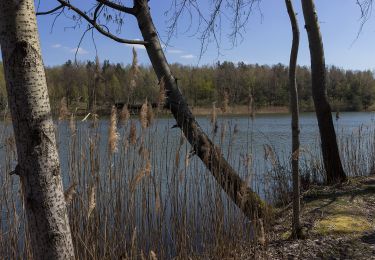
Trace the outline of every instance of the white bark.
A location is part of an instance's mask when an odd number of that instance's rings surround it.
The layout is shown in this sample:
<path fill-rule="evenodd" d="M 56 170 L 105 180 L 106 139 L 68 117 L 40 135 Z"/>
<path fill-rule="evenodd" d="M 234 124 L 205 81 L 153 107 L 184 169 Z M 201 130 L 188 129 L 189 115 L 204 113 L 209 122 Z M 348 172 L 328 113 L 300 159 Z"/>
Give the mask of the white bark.
<path fill-rule="evenodd" d="M 33 0 L 6 0 L 0 2 L 0 42 L 7 86 L 8 100 L 10 105 L 17 148 L 18 162 L 15 172 L 20 176 L 27 218 L 28 229 L 30 233 L 33 255 L 34 259 L 74 259 L 74 253 L 60 174 L 60 167 L 55 138 L 53 121 L 52 121 L 44 68 L 41 56 L 37 26 Z"/>

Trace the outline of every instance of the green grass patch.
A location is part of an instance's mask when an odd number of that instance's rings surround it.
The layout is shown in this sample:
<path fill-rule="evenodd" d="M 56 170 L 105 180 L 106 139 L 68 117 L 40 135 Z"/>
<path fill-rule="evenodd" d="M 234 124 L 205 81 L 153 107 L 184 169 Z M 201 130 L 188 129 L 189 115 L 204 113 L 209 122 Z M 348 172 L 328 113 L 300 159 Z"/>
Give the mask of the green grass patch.
<path fill-rule="evenodd" d="M 371 229 L 372 227 L 369 221 L 364 218 L 359 216 L 339 215 L 331 216 L 318 221 L 315 225 L 313 232 L 324 235 L 331 234 L 357 234 Z"/>

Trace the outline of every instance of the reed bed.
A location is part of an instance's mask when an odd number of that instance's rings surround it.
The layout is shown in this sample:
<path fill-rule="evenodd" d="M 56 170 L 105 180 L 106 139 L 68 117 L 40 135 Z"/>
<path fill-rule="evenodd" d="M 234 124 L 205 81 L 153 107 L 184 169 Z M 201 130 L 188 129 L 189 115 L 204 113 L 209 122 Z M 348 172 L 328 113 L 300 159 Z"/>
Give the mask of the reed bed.
<path fill-rule="evenodd" d="M 174 120 L 170 118 L 155 118 L 147 101 L 142 107 L 141 118 L 129 117 L 129 111 L 112 109 L 110 120 L 99 120 L 95 117 L 84 121 L 78 120 L 73 115 L 55 123 L 65 191 L 76 256 L 79 259 L 160 259 L 217 258 L 229 256 L 231 246 L 240 243 L 256 244 L 264 239 L 222 191 L 200 160 L 191 153 L 191 148 L 179 130 L 172 128 Z M 248 123 L 239 126 L 236 121 L 226 117 L 219 117 L 215 114 L 211 119 L 202 120 L 203 126 L 222 150 L 227 159 L 247 183 L 264 198 L 271 203 L 287 204 L 290 199 L 291 181 L 290 148 L 278 149 L 274 143 L 266 141 L 259 147 L 255 141 L 261 135 L 254 127 L 254 118 L 243 119 Z M 0 231 L 0 257 L 5 258 L 32 258 L 28 237 L 18 178 L 9 175 L 16 163 L 16 150 L 10 123 L 3 123 L 1 127 L 0 148 L 0 210 L 1 214 Z M 361 126 L 350 135 L 343 132 L 339 134 L 340 148 L 346 171 L 353 176 L 371 174 L 374 169 L 375 148 L 373 143 L 375 131 L 373 126 Z M 318 137 L 311 147 L 302 147 L 300 153 L 302 177 L 305 189 L 311 182 L 322 182 L 324 174 L 319 148 Z"/>

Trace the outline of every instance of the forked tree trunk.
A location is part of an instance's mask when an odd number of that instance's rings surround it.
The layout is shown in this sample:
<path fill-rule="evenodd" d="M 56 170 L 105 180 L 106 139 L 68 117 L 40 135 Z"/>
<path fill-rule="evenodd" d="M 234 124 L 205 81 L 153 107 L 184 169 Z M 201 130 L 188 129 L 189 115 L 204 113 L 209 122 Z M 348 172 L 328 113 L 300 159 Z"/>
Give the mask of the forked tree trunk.
<path fill-rule="evenodd" d="M 251 190 L 248 186 L 238 175 L 224 158 L 219 148 L 215 146 L 209 138 L 203 131 L 195 119 L 180 91 L 177 84 L 177 80 L 171 73 L 170 68 L 163 51 L 150 12 L 147 0 L 134 0 L 134 4 L 138 24 L 144 39 L 147 42 L 146 47 L 147 52 L 155 72 L 159 80 L 164 80 L 167 96 L 167 104 L 177 122 L 177 126 L 181 128 L 185 136 L 193 148 L 195 153 L 203 162 L 227 194 L 249 219 L 260 218 L 267 217 L 269 208 L 260 198 L 255 192 Z"/>
<path fill-rule="evenodd" d="M 286 5 L 291 24 L 293 35 L 292 45 L 290 57 L 289 70 L 289 80 L 290 102 L 290 106 L 292 117 L 291 128 L 292 126 L 292 162 L 293 196 L 293 210 L 292 229 L 292 233 L 293 237 L 297 238 L 301 238 L 300 211 L 300 188 L 299 165 L 299 154 L 300 144 L 299 135 L 300 131 L 299 126 L 299 115 L 298 92 L 296 78 L 296 72 L 297 60 L 299 48 L 299 40 L 300 36 L 298 23 L 297 21 L 292 2 L 291 0 L 285 0 Z"/>
<path fill-rule="evenodd" d="M 60 167 L 55 138 L 54 125 L 52 120 L 44 70 L 39 43 L 39 39 L 33 0 L 8 0 L 0 2 L 0 42 L 2 53 L 8 97 L 13 123 L 14 133 L 16 141 L 18 160 L 18 165 L 13 173 L 19 175 L 21 182 L 25 207 L 27 218 L 28 230 L 30 234 L 32 250 L 34 259 L 74 259 L 74 253 L 60 173 Z"/>
<path fill-rule="evenodd" d="M 346 180 L 346 175 L 343 169 L 339 153 L 334 126 L 333 124 L 331 108 L 327 99 L 326 88 L 326 73 L 324 52 L 321 34 L 318 22 L 318 19 L 313 0 L 301 0 L 305 22 L 305 26 L 308 36 L 311 60 L 312 88 L 312 93 L 320 132 L 323 158 L 326 174 L 326 180 L 328 184 L 333 184 L 342 182 Z"/>

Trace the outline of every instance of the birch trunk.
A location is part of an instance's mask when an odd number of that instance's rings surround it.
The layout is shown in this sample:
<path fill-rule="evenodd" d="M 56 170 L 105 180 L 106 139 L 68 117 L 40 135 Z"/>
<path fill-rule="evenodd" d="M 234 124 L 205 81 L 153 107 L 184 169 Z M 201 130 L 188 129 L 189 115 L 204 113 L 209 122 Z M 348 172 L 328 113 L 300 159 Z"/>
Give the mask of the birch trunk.
<path fill-rule="evenodd" d="M 164 80 L 167 96 L 167 104 L 177 122 L 177 126 L 181 129 L 197 155 L 211 172 L 218 183 L 232 200 L 242 211 L 249 219 L 260 218 L 267 217 L 268 207 L 255 192 L 251 190 L 248 186 L 238 175 L 224 158 L 220 151 L 203 131 L 195 119 L 180 91 L 178 87 L 177 80 L 172 74 L 170 68 L 163 51 L 158 36 L 157 31 L 153 23 L 147 0 L 134 0 L 134 6 L 139 27 L 145 41 L 149 43 L 145 46 L 155 72 L 159 80 Z"/>
<path fill-rule="evenodd" d="M 331 107 L 327 99 L 326 88 L 326 72 L 324 52 L 323 44 L 319 26 L 318 19 L 313 0 L 301 0 L 305 22 L 305 26 L 308 36 L 311 60 L 312 88 L 312 92 L 320 133 L 323 158 L 326 174 L 326 180 L 328 184 L 333 184 L 342 182 L 346 180 L 346 175 L 343 169 L 340 157 L 336 138 L 336 134 L 333 123 Z"/>
<path fill-rule="evenodd" d="M 299 154 L 300 144 L 299 135 L 300 131 L 299 126 L 299 115 L 298 92 L 296 78 L 296 72 L 297 60 L 299 48 L 299 41 L 300 35 L 299 28 L 292 2 L 291 0 L 285 0 L 286 5 L 291 24 L 293 35 L 292 45 L 290 57 L 289 70 L 289 80 L 290 102 L 290 108 L 292 116 L 291 126 L 292 130 L 292 162 L 293 196 L 293 210 L 292 231 L 293 237 L 297 238 L 301 238 L 300 213 L 300 188 L 299 165 Z"/>
<path fill-rule="evenodd" d="M 0 2 L 0 41 L 4 66 L 8 98 L 11 111 L 18 158 L 18 165 L 13 173 L 19 175 L 21 182 L 23 198 L 27 217 L 28 230 L 30 234 L 33 258 L 38 259 L 74 259 L 74 253 L 60 174 L 60 167 L 55 138 L 53 121 L 52 120 L 43 63 L 41 56 L 37 26 L 33 0 L 8 0 Z"/>

